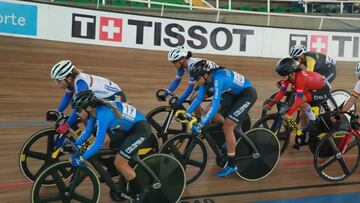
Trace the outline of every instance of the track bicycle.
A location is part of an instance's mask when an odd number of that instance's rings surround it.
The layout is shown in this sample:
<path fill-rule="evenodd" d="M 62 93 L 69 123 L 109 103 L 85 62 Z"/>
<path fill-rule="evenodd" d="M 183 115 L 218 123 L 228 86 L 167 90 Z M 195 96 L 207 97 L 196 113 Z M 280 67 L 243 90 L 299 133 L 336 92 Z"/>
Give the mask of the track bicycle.
<path fill-rule="evenodd" d="M 181 197 L 185 188 L 185 173 L 183 168 L 179 162 L 174 158 L 165 154 L 153 154 L 140 159 L 138 154 L 132 157 L 132 161 L 136 164 L 132 164 L 136 174 L 144 187 L 144 191 L 141 195 L 139 200 L 128 183 L 126 188 L 120 183 L 113 180 L 108 172 L 104 168 L 101 161 L 102 157 L 114 156 L 119 151 L 115 149 L 102 149 L 81 166 L 77 167 L 73 167 L 70 161 L 62 161 L 56 162 L 40 172 L 33 185 L 31 191 L 31 203 L 59 201 L 64 202 L 70 202 L 75 201 L 79 202 L 94 203 L 100 202 L 100 195 L 101 191 L 100 182 L 104 182 L 110 189 L 110 195 L 111 199 L 117 202 L 127 200 L 134 202 L 157 202 L 172 203 L 178 201 Z M 71 150 L 67 153 L 74 154 L 81 154 L 84 149 L 79 150 L 76 146 L 72 145 Z M 43 184 L 49 179 L 54 180 L 56 184 L 52 187 L 47 187 Z M 112 167 L 116 168 L 113 163 Z"/>
<path fill-rule="evenodd" d="M 319 143 L 316 148 L 314 155 L 314 164 L 316 171 L 319 175 L 319 176 L 325 180 L 334 182 L 343 180 L 348 177 L 355 172 L 358 166 L 360 159 L 360 136 L 359 125 L 356 121 L 358 117 L 352 110 L 348 112 L 328 112 L 328 114 L 333 114 L 337 115 L 337 118 L 342 118 L 344 114 L 350 116 L 350 124 L 345 119 L 345 126 L 339 129 L 335 129 L 329 132 Z M 328 157 L 321 156 L 321 154 L 324 150 L 328 150 Z"/>
<path fill-rule="evenodd" d="M 206 168 L 208 156 L 205 143 L 206 141 L 216 156 L 216 164 L 221 167 L 225 166 L 227 162 L 225 139 L 222 129 L 222 124 L 214 123 L 204 126 L 201 134 L 183 133 L 174 136 L 168 139 L 161 148 L 159 152 L 170 154 L 180 161 L 186 172 L 186 185 L 193 183 L 199 178 L 200 178 Z M 235 131 L 235 134 L 237 138 L 236 148 L 237 174 L 243 179 L 251 181 L 259 180 L 266 177 L 268 175 L 273 171 L 277 164 L 280 156 L 280 146 L 277 137 L 269 130 L 262 128 L 249 129 L 246 133 L 243 133 L 239 124 Z"/>
<path fill-rule="evenodd" d="M 187 133 L 187 123 L 180 123 L 175 121 L 175 115 L 176 111 L 180 109 L 185 110 L 186 109 L 183 104 L 190 104 L 192 100 L 185 100 L 182 105 L 180 105 L 179 109 L 174 109 L 170 105 L 178 99 L 176 94 L 171 92 L 169 95 L 169 106 L 161 106 L 154 109 L 149 112 L 146 117 L 152 127 L 153 134 L 156 134 L 159 140 L 165 143 L 167 139 L 171 136 L 181 133 Z M 245 122 L 243 122 L 243 130 L 245 131 L 251 128 L 251 122 L 250 117 L 247 117 Z M 156 93 L 156 97 L 157 97 L 167 91 L 164 89 L 159 89 Z M 210 99 L 206 99 L 202 102 L 207 102 L 211 101 Z M 161 144 L 158 145 L 161 146 Z"/>
<path fill-rule="evenodd" d="M 56 128 L 67 120 L 68 116 L 62 113 L 60 113 L 54 110 L 50 110 L 57 118 L 55 122 L 53 128 L 47 128 L 40 131 L 36 133 L 29 137 L 23 145 L 20 151 L 19 156 L 19 166 L 21 171 L 25 178 L 32 182 L 33 182 L 40 172 L 51 164 L 60 160 L 66 160 L 69 158 L 68 153 L 65 152 L 63 144 L 64 140 L 69 140 L 74 142 L 81 133 L 81 129 L 76 125 L 80 122 L 77 122 L 75 126 L 76 128 L 75 130 L 71 129 L 72 133 L 68 133 L 64 135 L 56 133 Z M 145 143 L 143 143 L 142 149 L 138 151 L 141 156 L 149 155 L 158 151 L 158 142 L 156 136 L 152 135 Z M 48 181 L 43 183 L 46 185 L 52 185 L 56 183 L 52 181 Z M 88 140 L 85 144 L 85 146 L 89 146 L 91 144 Z"/>

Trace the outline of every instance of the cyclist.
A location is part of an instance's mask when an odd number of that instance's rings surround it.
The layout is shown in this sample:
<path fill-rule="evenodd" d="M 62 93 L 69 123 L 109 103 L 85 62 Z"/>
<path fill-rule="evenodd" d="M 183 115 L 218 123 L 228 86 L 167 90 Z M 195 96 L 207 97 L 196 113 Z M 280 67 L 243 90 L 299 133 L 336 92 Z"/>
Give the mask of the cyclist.
<path fill-rule="evenodd" d="M 215 175 L 222 177 L 227 176 L 237 171 L 235 156 L 235 149 L 236 139 L 234 134 L 234 130 L 238 123 L 241 123 L 250 109 L 256 101 L 257 97 L 256 91 L 250 81 L 240 74 L 222 67 L 214 66 L 209 65 L 205 59 L 196 63 L 190 71 L 190 76 L 193 77 L 196 82 L 200 87 L 197 96 L 188 109 L 185 114 L 186 117 L 191 117 L 191 115 L 194 111 L 201 103 L 205 96 L 208 87 L 214 87 L 214 94 L 211 108 L 199 123 L 194 123 L 191 128 L 194 133 L 200 133 L 202 127 L 206 125 L 217 113 L 220 109 L 222 115 L 216 115 L 223 118 L 223 129 L 225 136 L 227 150 L 228 162 L 227 166 L 221 170 Z"/>
<path fill-rule="evenodd" d="M 176 78 L 175 79 L 170 85 L 164 95 L 159 95 L 158 100 L 165 101 L 167 96 L 172 92 L 176 90 L 180 83 L 185 71 L 188 72 L 190 71 L 195 63 L 205 59 L 197 58 L 193 58 L 192 56 L 192 52 L 188 51 L 187 50 L 184 46 L 179 46 L 170 50 L 168 54 L 168 61 L 170 61 L 174 66 L 177 70 Z M 188 98 L 193 91 L 194 89 L 194 79 L 190 76 L 188 85 L 183 94 L 179 97 L 177 101 L 173 103 L 172 108 L 176 109 Z M 211 66 L 218 67 L 214 62 L 207 60 L 205 62 Z M 200 114 L 200 108 L 197 113 Z"/>
<path fill-rule="evenodd" d="M 280 83 L 280 89 L 274 98 L 274 101 L 268 103 L 264 105 L 264 109 L 270 109 L 274 105 L 276 101 L 280 101 L 284 95 L 288 86 L 291 84 L 293 86 L 293 90 L 296 96 L 294 104 L 290 108 L 285 115 L 286 120 L 300 107 L 303 112 L 307 115 L 309 121 L 307 125 L 306 119 L 300 118 L 300 125 L 302 129 L 306 132 L 302 137 L 302 141 L 301 145 L 307 144 L 309 139 L 309 132 L 311 135 L 315 126 L 316 118 L 314 114 L 311 109 L 311 104 L 315 105 L 327 99 L 330 93 L 330 89 L 328 84 L 326 80 L 323 76 L 318 73 L 309 71 L 301 70 L 299 62 L 292 58 L 282 58 L 277 64 L 275 69 L 278 74 L 283 77 Z M 313 91 L 316 90 L 316 93 Z"/>
<path fill-rule="evenodd" d="M 336 77 L 336 61 L 330 57 L 318 52 L 308 51 L 306 51 L 306 47 L 300 44 L 298 44 L 290 48 L 289 55 L 289 56 L 294 59 L 300 63 L 300 65 L 303 65 L 307 71 L 316 72 L 324 76 L 330 84 Z"/>
<path fill-rule="evenodd" d="M 352 95 L 349 99 L 345 104 L 342 109 L 342 111 L 346 112 L 349 111 L 352 106 L 353 106 L 360 95 L 360 63 L 358 63 L 355 69 L 355 72 L 358 78 L 358 80 L 356 84 L 352 93 Z M 360 119 L 357 119 L 358 123 L 360 122 Z"/>
<path fill-rule="evenodd" d="M 119 86 L 110 80 L 102 77 L 97 76 L 84 73 L 77 69 L 70 60 L 64 60 L 57 62 L 53 67 L 51 71 L 51 77 L 61 89 L 65 89 L 66 91 L 57 109 L 58 112 L 63 112 L 70 102 L 74 94 L 74 93 L 89 89 L 93 91 L 98 98 L 103 98 L 107 100 L 117 100 L 126 101 L 125 95 Z M 56 132 L 63 134 L 69 130 L 70 126 L 76 128 L 74 125 L 78 117 L 75 111 L 73 110 L 68 120 L 57 128 Z M 52 113 L 48 113 L 46 117 L 48 121 L 56 120 L 56 116 Z"/>
<path fill-rule="evenodd" d="M 84 161 L 95 155 L 102 146 L 110 146 L 110 148 L 119 148 L 119 151 L 115 158 L 114 164 L 134 190 L 135 193 L 139 195 L 144 192 L 143 187 L 136 176 L 135 171 L 129 166 L 128 162 L 132 156 L 136 154 L 143 142 L 149 137 L 151 132 L 150 127 L 143 114 L 131 105 L 117 101 L 108 101 L 96 97 L 94 93 L 90 90 L 85 90 L 76 94 L 71 101 L 72 108 L 76 111 L 80 118 L 88 120 L 86 129 L 76 141 L 75 145 L 80 146 L 89 138 L 93 131 L 96 122 L 97 128 L 96 137 L 94 143 L 81 155 L 72 157 L 72 162 L 74 166 L 82 165 Z"/>

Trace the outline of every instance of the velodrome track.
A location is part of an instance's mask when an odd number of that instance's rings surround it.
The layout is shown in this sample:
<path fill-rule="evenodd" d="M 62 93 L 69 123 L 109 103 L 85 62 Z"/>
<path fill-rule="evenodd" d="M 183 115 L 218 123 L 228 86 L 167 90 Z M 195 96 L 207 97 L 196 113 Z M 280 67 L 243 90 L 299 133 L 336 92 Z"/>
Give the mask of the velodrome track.
<path fill-rule="evenodd" d="M 155 100 L 155 91 L 160 88 L 166 88 L 175 76 L 175 70 L 167 61 L 167 52 L 88 45 L 9 37 L 1 36 L 0 41 L 0 156 L 1 161 L 0 172 L 0 202 L 30 202 L 31 184 L 21 175 L 18 165 L 18 154 L 21 146 L 30 135 L 41 129 L 49 126 L 45 121 L 45 112 L 49 109 L 57 107 L 63 93 L 50 78 L 49 72 L 53 64 L 62 59 L 69 59 L 85 72 L 107 77 L 118 83 L 126 93 L 128 100 L 145 114 L 154 108 L 163 104 Z M 183 197 L 183 202 L 242 202 L 283 199 L 322 195 L 328 195 L 360 191 L 360 176 L 358 171 L 345 181 L 338 183 L 332 183 L 322 180 L 316 173 L 313 166 L 311 154 L 305 146 L 299 151 L 295 151 L 290 148 L 281 158 L 277 169 L 265 179 L 257 182 L 247 182 L 234 175 L 226 178 L 218 178 L 213 175 L 218 169 L 213 160 L 213 153 L 209 151 L 210 156 L 206 172 L 198 181 L 187 188 Z M 279 79 L 274 71 L 275 59 L 235 57 L 212 55 L 199 55 L 195 53 L 194 56 L 208 58 L 223 66 L 231 68 L 248 77 L 257 88 L 258 100 L 251 112 L 253 122 L 259 118 L 261 106 L 264 99 L 276 91 L 275 83 Z M 357 79 L 354 74 L 355 62 L 338 62 L 338 76 L 332 87 L 351 90 Z M 106 185 L 102 185 L 102 191 L 101 203 L 111 202 Z M 185 88 L 186 77 L 179 91 Z"/>

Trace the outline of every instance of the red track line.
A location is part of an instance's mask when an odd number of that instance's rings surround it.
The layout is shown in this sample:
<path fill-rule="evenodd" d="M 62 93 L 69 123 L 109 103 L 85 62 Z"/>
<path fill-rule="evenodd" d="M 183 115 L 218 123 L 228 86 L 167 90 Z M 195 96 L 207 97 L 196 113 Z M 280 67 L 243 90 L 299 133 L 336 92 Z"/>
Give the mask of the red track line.
<path fill-rule="evenodd" d="M 27 187 L 32 185 L 32 183 L 30 182 L 19 182 L 15 183 L 10 183 L 0 184 L 0 189 L 10 189 L 20 187 Z"/>

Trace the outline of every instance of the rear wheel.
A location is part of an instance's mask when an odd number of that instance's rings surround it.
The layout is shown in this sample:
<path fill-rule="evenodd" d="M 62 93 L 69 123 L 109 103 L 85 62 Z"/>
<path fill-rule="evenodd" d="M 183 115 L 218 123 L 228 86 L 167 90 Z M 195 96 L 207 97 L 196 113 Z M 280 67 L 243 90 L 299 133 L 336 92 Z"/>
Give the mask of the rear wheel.
<path fill-rule="evenodd" d="M 155 154 L 147 157 L 142 160 L 154 173 L 159 179 L 161 184 L 156 184 L 153 179 L 143 167 L 137 164 L 134 168 L 137 176 L 142 183 L 142 185 L 146 186 L 149 191 L 143 198 L 141 202 L 147 203 L 148 202 L 154 202 L 171 203 L 179 201 L 185 189 L 186 181 L 185 176 L 185 172 L 178 160 L 171 156 L 166 154 Z M 131 188 L 128 189 L 131 191 Z"/>
<path fill-rule="evenodd" d="M 279 160 L 280 156 L 280 145 L 278 140 L 276 136 L 269 130 L 262 128 L 255 128 L 248 131 L 246 135 L 256 147 L 259 153 L 260 154 L 255 154 L 253 149 L 247 140 L 243 136 L 237 141 L 236 146 L 237 173 L 241 177 L 246 180 L 253 181 L 259 180 L 264 178 L 270 174 L 275 168 Z"/>

